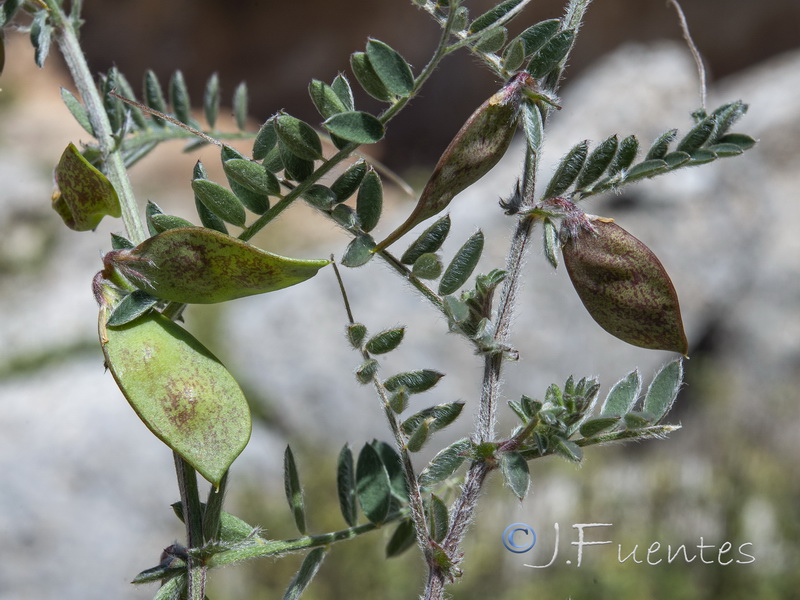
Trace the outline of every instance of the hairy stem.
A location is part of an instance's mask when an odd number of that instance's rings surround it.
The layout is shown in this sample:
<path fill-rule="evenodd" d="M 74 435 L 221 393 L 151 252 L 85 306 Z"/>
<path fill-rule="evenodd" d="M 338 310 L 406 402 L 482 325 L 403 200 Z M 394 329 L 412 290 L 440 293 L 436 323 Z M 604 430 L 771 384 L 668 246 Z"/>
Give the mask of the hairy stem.
<path fill-rule="evenodd" d="M 202 508 L 199 498 L 196 474 L 195 470 L 181 457 L 177 453 L 173 453 L 179 486 L 184 521 L 187 534 L 187 544 L 189 548 L 195 548 L 201 546 L 203 542 Z M 201 559 L 190 555 L 188 559 L 187 600 L 203 600 L 205 596 L 206 573 L 207 568 Z"/>

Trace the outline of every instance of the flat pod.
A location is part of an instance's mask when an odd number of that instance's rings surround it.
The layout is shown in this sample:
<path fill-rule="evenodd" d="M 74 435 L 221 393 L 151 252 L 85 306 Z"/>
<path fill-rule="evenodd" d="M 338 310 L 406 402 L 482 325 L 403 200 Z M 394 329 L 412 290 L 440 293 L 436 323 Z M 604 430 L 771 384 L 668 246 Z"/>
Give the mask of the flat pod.
<path fill-rule="evenodd" d="M 285 288 L 313 277 L 320 268 L 330 263 L 326 260 L 304 260 L 288 258 L 267 252 L 223 233 L 205 228 L 191 227 L 167 230 L 146 240 L 133 249 L 111 253 L 107 261 L 139 288 L 160 299 L 184 303 L 214 303 Z"/>
<path fill-rule="evenodd" d="M 687 355 L 688 344 L 683 327 L 677 295 L 671 281 L 661 263 L 647 246 L 610 220 L 596 218 L 590 221 L 594 231 L 580 227 L 577 234 L 562 245 L 563 258 L 570 278 L 581 300 L 594 320 L 607 331 L 619 339 L 639 347 L 672 351 Z"/>
<path fill-rule="evenodd" d="M 228 468 L 245 447 L 250 437 L 251 423 L 248 404 L 236 381 L 219 360 L 183 328 L 158 313 L 151 313 L 121 327 L 106 327 L 107 308 L 102 308 L 100 314 L 100 338 L 107 365 L 127 400 L 147 427 L 163 442 L 182 457 L 211 483 L 217 485 Z"/>

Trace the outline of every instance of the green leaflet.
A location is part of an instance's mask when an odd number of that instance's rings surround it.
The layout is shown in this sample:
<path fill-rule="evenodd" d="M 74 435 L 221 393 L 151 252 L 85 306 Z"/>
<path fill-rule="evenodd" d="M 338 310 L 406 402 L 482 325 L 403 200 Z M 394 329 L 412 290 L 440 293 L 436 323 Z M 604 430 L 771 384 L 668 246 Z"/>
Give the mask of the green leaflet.
<path fill-rule="evenodd" d="M 83 104 L 68 90 L 64 88 L 61 88 L 61 97 L 70 112 L 76 120 L 90 135 L 94 136 L 94 130 L 89 118 L 88 112 Z"/>
<path fill-rule="evenodd" d="M 638 399 L 641 388 L 641 380 L 638 370 L 634 370 L 624 378 L 617 382 L 612 388 L 603 403 L 600 410 L 600 416 L 605 417 L 618 417 L 627 413 L 632 410 Z"/>
<path fill-rule="evenodd" d="M 355 470 L 353 462 L 352 452 L 347 444 L 345 444 L 339 454 L 337 465 L 337 490 L 341 512 L 348 525 L 352 527 L 356 525 L 357 519 L 356 487 Z"/>
<path fill-rule="evenodd" d="M 447 535 L 449 528 L 449 518 L 447 506 L 436 494 L 432 494 L 426 508 L 426 516 L 431 538 L 438 543 L 441 543 Z"/>
<path fill-rule="evenodd" d="M 503 452 L 499 457 L 500 468 L 505 482 L 520 500 L 524 499 L 527 494 L 530 484 L 530 478 L 528 464 L 520 453 L 516 452 Z"/>
<path fill-rule="evenodd" d="M 423 487 L 429 487 L 448 478 L 459 468 L 464 461 L 471 447 L 471 442 L 467 439 L 461 439 L 437 453 L 426 468 L 419 475 L 419 484 Z"/>
<path fill-rule="evenodd" d="M 654 423 L 658 423 L 670 410 L 679 392 L 683 379 L 683 368 L 682 359 L 679 358 L 665 365 L 657 374 L 652 381 L 647 391 L 643 404 L 643 410 L 651 415 Z"/>
<path fill-rule="evenodd" d="M 315 106 L 325 120 L 334 115 L 348 110 L 346 106 L 333 88 L 320 80 L 314 79 L 309 86 L 309 94 Z"/>
<path fill-rule="evenodd" d="M 434 253 L 439 249 L 445 240 L 450 230 L 451 224 L 451 220 L 449 214 L 439 219 L 419 236 L 409 247 L 404 253 L 401 258 L 402 264 L 414 264 L 422 255 Z"/>
<path fill-rule="evenodd" d="M 221 101 L 219 79 L 217 72 L 212 74 L 207 81 L 204 92 L 203 101 L 203 105 L 204 115 L 209 126 L 213 130 L 215 127 Z"/>
<path fill-rule="evenodd" d="M 284 257 L 267 252 L 228 235 L 209 229 L 194 227 L 167 230 L 146 240 L 134 249 L 115 251 L 107 254 L 106 261 L 139 288 L 160 299 L 185 303 L 214 303 L 285 288 L 313 277 L 320 268 L 330 263 L 326 260 L 303 260 Z"/>
<path fill-rule="evenodd" d="M 384 136 L 385 132 L 383 124 L 371 114 L 361 111 L 347 111 L 332 115 L 324 121 L 323 126 L 332 134 L 346 141 L 361 144 L 371 144 L 380 141 Z"/>
<path fill-rule="evenodd" d="M 246 399 L 233 377 L 219 361 L 191 335 L 178 325 L 155 311 L 118 328 L 108 327 L 106 323 L 109 308 L 105 303 L 100 310 L 99 333 L 106 364 L 129 403 L 149 429 L 212 484 L 217 485 L 229 467 L 249 441 L 251 428 L 250 415 Z"/>
<path fill-rule="evenodd" d="M 371 260 L 374 255 L 373 251 L 375 244 L 371 236 L 365 234 L 355 237 L 348 245 L 341 260 L 341 264 L 348 267 L 356 267 L 364 265 Z M 342 205 L 336 207 L 342 209 L 349 208 Z"/>
<path fill-rule="evenodd" d="M 523 0 L 506 0 L 478 17 L 470 24 L 469 33 L 475 33 L 483 30 L 503 19 L 517 7 Z"/>
<path fill-rule="evenodd" d="M 544 195 L 545 198 L 550 198 L 558 196 L 562 194 L 571 186 L 578 176 L 582 169 L 587 158 L 588 150 L 588 141 L 582 141 L 574 146 L 564 157 L 561 161 L 549 183 Z"/>
<path fill-rule="evenodd" d="M 391 100 L 391 94 L 387 89 L 385 85 L 373 66 L 366 52 L 356 52 L 351 55 L 350 61 L 353 72 L 357 81 L 369 95 L 378 100 L 387 102 Z"/>
<path fill-rule="evenodd" d="M 293 514 L 296 526 L 301 534 L 306 535 L 306 525 L 305 510 L 303 492 L 293 454 L 289 445 L 287 445 L 284 455 L 284 485 L 286 497 Z"/>
<path fill-rule="evenodd" d="M 284 600 L 298 600 L 301 596 L 316 574 L 319 569 L 328 549 L 324 547 L 320 547 L 312 550 L 308 553 L 295 576 L 284 594 Z"/>
<path fill-rule="evenodd" d="M 373 523 L 382 523 L 388 516 L 392 498 L 390 479 L 387 470 L 376 449 L 371 444 L 365 444 L 358 456 L 356 471 L 356 489 L 359 502 L 366 517 Z"/>
<path fill-rule="evenodd" d="M 241 82 L 235 89 L 233 97 L 233 113 L 237 126 L 240 131 L 244 131 L 246 128 L 247 117 L 249 113 L 248 108 L 248 90 L 245 82 Z"/>
<path fill-rule="evenodd" d="M 566 56 L 569 52 L 575 39 L 576 34 L 575 30 L 568 29 L 559 32 L 549 39 L 543 45 L 536 53 L 529 64 L 527 69 L 534 78 L 539 79 L 543 78 L 559 64 Z"/>
<path fill-rule="evenodd" d="M 274 127 L 278 137 L 291 153 L 301 159 L 311 161 L 322 158 L 322 150 L 320 138 L 312 127 L 303 121 L 286 114 L 279 114 L 274 119 Z"/>
<path fill-rule="evenodd" d="M 480 258 L 483 249 L 484 241 L 484 237 L 481 231 L 478 231 L 469 238 L 456 254 L 446 269 L 440 281 L 438 292 L 441 295 L 448 295 L 453 293 L 461 287 L 467 280 L 474 270 Z"/>
<path fill-rule="evenodd" d="M 390 94 L 401 97 L 409 97 L 414 85 L 414 78 L 410 67 L 400 54 L 383 42 L 371 38 L 366 44 L 366 54 L 373 69 L 385 88 Z"/>
<path fill-rule="evenodd" d="M 365 348 L 368 353 L 375 354 L 381 354 L 389 352 L 395 349 L 401 342 L 404 336 L 405 331 L 405 327 L 395 327 L 381 332 L 372 337 L 366 344 Z"/>
<path fill-rule="evenodd" d="M 388 391 L 393 392 L 404 386 L 410 393 L 421 393 L 435 386 L 444 375 L 441 373 L 427 369 L 401 373 L 390 377 L 384 382 L 384 386 Z"/>
<path fill-rule="evenodd" d="M 359 188 L 368 170 L 367 163 L 363 160 L 359 160 L 350 166 L 331 184 L 330 188 L 336 196 L 336 202 L 343 202 L 353 195 Z"/>
<path fill-rule="evenodd" d="M 370 232 L 378 223 L 382 211 L 383 201 L 383 189 L 381 180 L 378 174 L 371 168 L 366 174 L 360 185 L 358 192 L 356 206 L 356 213 L 360 221 L 361 227 L 364 232 Z"/>
<path fill-rule="evenodd" d="M 216 182 L 199 178 L 192 181 L 192 188 L 197 199 L 211 212 L 224 221 L 243 228 L 246 220 L 246 214 L 241 201 L 234 193 Z"/>
<path fill-rule="evenodd" d="M 390 558 L 398 556 L 413 546 L 416 541 L 416 533 L 413 521 L 406 519 L 399 523 L 386 546 L 386 557 Z"/>

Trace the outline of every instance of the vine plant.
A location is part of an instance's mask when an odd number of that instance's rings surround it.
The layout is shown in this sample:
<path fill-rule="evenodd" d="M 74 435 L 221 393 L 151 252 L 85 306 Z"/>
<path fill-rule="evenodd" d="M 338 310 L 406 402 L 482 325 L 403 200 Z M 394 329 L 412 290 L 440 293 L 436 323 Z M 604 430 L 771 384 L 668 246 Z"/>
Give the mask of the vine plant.
<path fill-rule="evenodd" d="M 558 107 L 557 88 L 590 0 L 568 0 L 564 16 L 535 23 L 509 41 L 506 25 L 518 16 L 529 0 L 506 0 L 473 19 L 462 0 L 413 0 L 442 27 L 439 42 L 426 66 L 417 73 L 389 44 L 373 39 L 350 57 L 350 72 L 362 90 L 386 105 L 378 115 L 359 110 L 348 77 L 342 72 L 330 83 L 312 80 L 308 91 L 323 120 L 319 128 L 279 111 L 256 132 L 246 131 L 247 91 L 242 83 L 232 101 L 238 132 L 222 132 L 216 126 L 221 99 L 218 76 L 209 78 L 203 100 L 204 127 L 195 118 L 181 72 L 171 78 L 166 99 L 155 73 L 146 72 L 142 103 L 117 69 L 92 77 L 78 41 L 81 1 L 5 0 L 0 11 L 4 31 L 28 31 L 40 67 L 54 42 L 66 60 L 78 94 L 62 89 L 63 102 L 95 141 L 78 147 L 69 143 L 55 169 L 53 207 L 70 229 L 93 230 L 104 216 L 122 217 L 126 234 L 114 235 L 92 287 L 99 306 L 99 335 L 108 368 L 142 422 L 174 452 L 180 499 L 173 508 L 186 527 L 186 542 L 167 547 L 159 564 L 135 576 L 134 583 L 161 582 L 156 598 L 202 600 L 209 570 L 244 560 L 306 550 L 306 557 L 285 596 L 296 599 L 312 579 L 329 549 L 336 543 L 393 523 L 395 528 L 386 550 L 390 558 L 417 544 L 428 572 L 424 598 L 442 598 L 446 586 L 461 574 L 462 545 L 488 474 L 496 469 L 512 492 L 522 500 L 529 489 L 529 461 L 554 454 L 578 463 L 586 447 L 601 443 L 662 437 L 676 428 L 662 423 L 682 383 L 682 356 L 688 353 L 676 292 L 665 270 L 648 247 L 609 219 L 584 213 L 587 198 L 644 179 L 743 153 L 755 140 L 729 130 L 748 108 L 740 101 L 693 113 L 694 125 L 682 135 L 670 128 L 641 153 L 636 136 L 612 136 L 594 145 L 580 140 L 563 158 L 541 193 L 537 193 L 538 166 L 548 114 Z M 358 355 L 357 381 L 374 388 L 395 439 L 365 444 L 356 458 L 346 444 L 338 458 L 338 495 L 346 528 L 325 534 L 307 533 L 302 487 L 290 447 L 284 457 L 286 495 L 301 537 L 284 541 L 263 538 L 259 529 L 222 510 L 228 470 L 249 440 L 251 425 L 247 402 L 232 375 L 176 320 L 187 304 L 221 302 L 299 284 L 330 264 L 337 273 L 347 311 L 346 336 Z M 443 375 L 429 368 L 381 376 L 375 356 L 390 352 L 403 341 L 405 327 L 390 328 L 373 335 L 353 316 L 335 259 L 299 260 L 268 253 L 249 243 L 253 236 L 299 200 L 352 235 L 339 263 L 351 269 L 381 259 L 446 318 L 450 330 L 469 339 L 485 366 L 472 435 L 443 448 L 419 471 L 411 456 L 462 414 L 463 402 L 440 404 L 407 416 L 408 397 L 432 389 Z M 592 317 L 611 334 L 639 347 L 672 351 L 680 355 L 656 373 L 645 393 L 637 369 L 612 386 L 602 403 L 595 379 L 570 377 L 563 386 L 550 385 L 541 401 L 527 396 L 507 403 L 520 422 L 510 433 L 495 431 L 503 365 L 519 358 L 511 339 L 511 321 L 524 258 L 537 230 L 553 268 L 562 260 L 574 287 Z M 407 220 L 379 243 L 370 234 L 380 222 L 383 199 L 382 170 L 357 154 L 359 148 L 383 139 L 392 120 L 418 93 L 446 56 L 461 49 L 472 53 L 504 83 L 462 126 L 440 159 Z M 519 179 L 500 207 L 516 222 L 505 266 L 471 278 L 485 242 L 481 230 L 468 238 L 445 266 L 440 249 L 451 228 L 447 205 L 499 162 L 519 128 L 527 148 Z M 165 213 L 150 201 L 142 217 L 126 170 L 164 140 L 189 139 L 187 151 L 205 144 L 219 145 L 227 186 L 211 180 L 198 160 L 191 183 L 199 225 Z M 391 250 L 415 225 L 439 217 L 398 256 Z M 253 138 L 252 155 L 245 156 L 224 142 Z M 197 472 L 212 484 L 206 503 L 199 500 Z M 438 493 L 461 483 L 450 505 Z"/>

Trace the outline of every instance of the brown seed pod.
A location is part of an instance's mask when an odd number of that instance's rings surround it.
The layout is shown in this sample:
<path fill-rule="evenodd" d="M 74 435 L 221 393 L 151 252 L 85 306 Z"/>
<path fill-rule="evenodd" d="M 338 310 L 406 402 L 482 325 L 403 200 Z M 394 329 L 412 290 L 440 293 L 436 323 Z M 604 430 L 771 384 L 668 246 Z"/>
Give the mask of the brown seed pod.
<path fill-rule="evenodd" d="M 562 253 L 569 276 L 581 300 L 594 320 L 607 331 L 619 339 L 639 347 L 672 351 L 687 355 L 688 344 L 683 327 L 677 295 L 670 279 L 660 261 L 646 245 L 610 220 L 590 217 L 587 225 L 568 231 L 568 238 L 562 245 Z"/>

